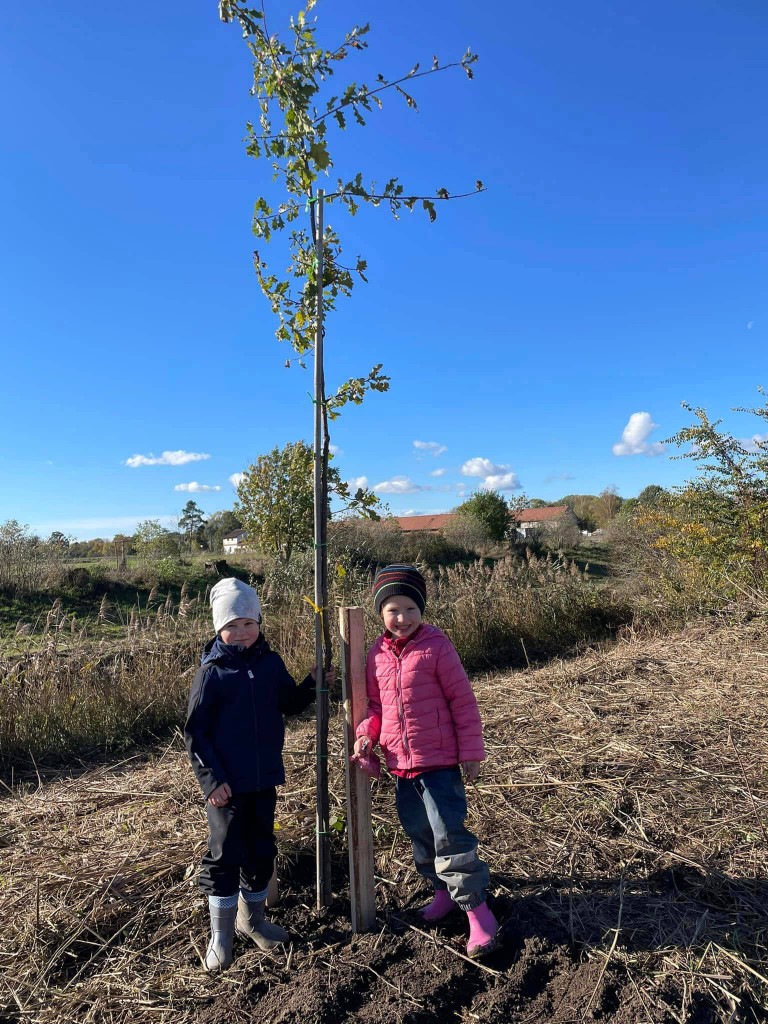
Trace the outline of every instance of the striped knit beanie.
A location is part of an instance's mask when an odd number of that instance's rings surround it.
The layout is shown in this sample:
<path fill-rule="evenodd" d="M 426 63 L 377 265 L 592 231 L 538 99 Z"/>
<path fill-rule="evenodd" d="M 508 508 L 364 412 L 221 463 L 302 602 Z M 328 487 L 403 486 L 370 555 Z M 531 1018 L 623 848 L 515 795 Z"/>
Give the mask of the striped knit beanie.
<path fill-rule="evenodd" d="M 382 604 L 389 598 L 397 596 L 405 596 L 411 598 L 423 614 L 426 601 L 426 582 L 421 573 L 413 566 L 395 564 L 379 569 L 376 573 L 373 586 L 373 598 L 376 611 L 380 615 Z"/>

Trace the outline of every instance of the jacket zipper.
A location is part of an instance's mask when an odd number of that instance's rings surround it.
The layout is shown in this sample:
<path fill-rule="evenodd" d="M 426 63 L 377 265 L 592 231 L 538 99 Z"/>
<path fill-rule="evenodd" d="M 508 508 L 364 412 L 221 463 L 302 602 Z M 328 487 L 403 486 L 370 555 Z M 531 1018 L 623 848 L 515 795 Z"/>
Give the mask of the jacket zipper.
<path fill-rule="evenodd" d="M 406 723 L 404 708 L 402 697 L 401 672 L 402 668 L 402 659 L 408 646 L 407 642 L 400 655 L 395 652 L 396 668 L 396 673 L 395 682 L 397 698 L 398 715 L 401 725 L 401 735 L 403 743 L 403 747 L 406 754 L 410 760 L 410 747 L 407 734 Z"/>
<path fill-rule="evenodd" d="M 250 683 L 250 692 L 253 715 L 256 753 L 256 774 L 257 788 L 261 790 L 260 765 L 260 761 L 258 752 L 259 748 L 258 737 L 259 732 L 254 690 L 254 674 L 250 668 L 246 671 L 251 682 Z"/>

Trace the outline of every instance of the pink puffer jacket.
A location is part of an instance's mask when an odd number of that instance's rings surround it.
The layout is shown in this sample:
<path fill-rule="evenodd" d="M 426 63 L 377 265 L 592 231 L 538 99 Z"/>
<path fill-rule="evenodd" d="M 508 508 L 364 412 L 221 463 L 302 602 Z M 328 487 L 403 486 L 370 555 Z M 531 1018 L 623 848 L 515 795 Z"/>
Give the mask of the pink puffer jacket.
<path fill-rule="evenodd" d="M 481 721 L 477 702 L 456 650 L 447 636 L 435 626 L 423 624 L 416 638 L 406 645 L 400 659 L 381 635 L 368 653 L 366 669 L 367 679 L 368 715 L 356 729 L 357 736 L 368 736 L 374 744 L 380 741 L 388 768 L 402 770 L 455 765 L 469 760 L 479 761 L 485 758 Z"/>

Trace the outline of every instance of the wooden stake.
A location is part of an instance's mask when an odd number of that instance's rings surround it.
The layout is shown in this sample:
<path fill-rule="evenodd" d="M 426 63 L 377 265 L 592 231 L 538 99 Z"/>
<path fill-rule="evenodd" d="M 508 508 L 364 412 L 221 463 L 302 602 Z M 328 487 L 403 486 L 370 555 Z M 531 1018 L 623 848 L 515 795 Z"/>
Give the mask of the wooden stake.
<path fill-rule="evenodd" d="M 376 921 L 373 844 L 372 839 L 370 781 L 368 776 L 350 763 L 349 759 L 353 752 L 356 726 L 366 717 L 366 691 L 363 608 L 340 608 L 339 615 L 342 654 L 342 689 L 346 719 L 345 738 L 345 767 L 352 932 L 372 931 Z"/>

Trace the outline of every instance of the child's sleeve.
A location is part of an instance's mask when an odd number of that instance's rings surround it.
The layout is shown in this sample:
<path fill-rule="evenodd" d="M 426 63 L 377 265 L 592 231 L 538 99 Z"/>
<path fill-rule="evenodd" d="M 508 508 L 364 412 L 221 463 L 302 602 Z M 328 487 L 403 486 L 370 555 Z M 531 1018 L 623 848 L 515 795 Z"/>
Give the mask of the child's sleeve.
<path fill-rule="evenodd" d="M 206 798 L 221 785 L 228 781 L 210 738 L 209 729 L 214 702 L 211 685 L 206 685 L 209 680 L 209 673 L 204 669 L 199 669 L 195 677 L 189 699 L 188 713 L 184 731 L 185 742 L 189 757 L 196 776 Z"/>
<path fill-rule="evenodd" d="M 373 649 L 369 652 L 366 662 L 367 716 L 356 728 L 356 737 L 367 736 L 375 745 L 378 741 L 381 733 L 382 715 L 382 708 L 380 691 L 375 669 L 375 658 Z"/>
<path fill-rule="evenodd" d="M 278 706 L 281 713 L 291 715 L 300 713 L 310 705 L 316 696 L 316 684 L 310 673 L 300 684 L 296 684 L 279 655 L 275 654 L 278 664 L 279 679 L 278 684 Z"/>
<path fill-rule="evenodd" d="M 437 659 L 437 677 L 450 708 L 458 743 L 459 761 L 483 761 L 486 756 L 482 734 L 482 723 L 476 698 L 460 659 L 452 643 L 446 638 Z"/>

